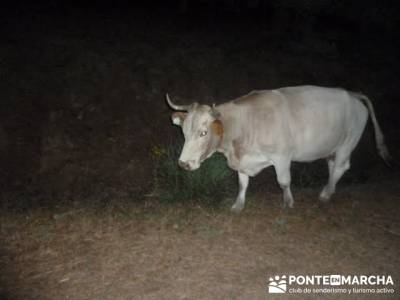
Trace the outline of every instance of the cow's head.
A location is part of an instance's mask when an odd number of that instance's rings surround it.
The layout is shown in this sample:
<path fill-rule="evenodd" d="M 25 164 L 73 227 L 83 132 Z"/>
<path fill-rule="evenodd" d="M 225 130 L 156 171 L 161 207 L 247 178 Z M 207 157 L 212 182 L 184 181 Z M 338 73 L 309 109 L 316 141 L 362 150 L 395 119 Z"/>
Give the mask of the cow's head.
<path fill-rule="evenodd" d="M 200 167 L 200 164 L 214 153 L 217 149 L 223 137 L 223 125 L 219 118 L 220 116 L 219 112 L 213 107 L 196 103 L 189 105 L 175 105 L 166 94 L 166 99 L 170 107 L 177 111 L 172 114 L 172 123 L 181 127 L 184 135 L 185 141 L 179 160 L 179 165 L 186 170 L 194 170 Z"/>

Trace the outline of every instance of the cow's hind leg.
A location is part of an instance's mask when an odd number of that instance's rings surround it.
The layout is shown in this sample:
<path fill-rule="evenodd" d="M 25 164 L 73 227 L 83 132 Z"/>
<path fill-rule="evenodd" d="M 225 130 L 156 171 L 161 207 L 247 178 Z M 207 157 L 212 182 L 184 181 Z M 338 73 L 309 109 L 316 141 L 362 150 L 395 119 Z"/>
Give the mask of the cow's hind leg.
<path fill-rule="evenodd" d="M 325 202 L 329 200 L 332 195 L 335 191 L 336 185 L 345 172 L 350 168 L 350 157 L 352 152 L 358 143 L 365 127 L 366 118 L 355 115 L 350 126 L 348 130 L 348 137 L 345 141 L 336 151 L 334 158 L 328 159 L 329 174 L 329 178 L 328 182 L 323 189 L 319 196 L 320 200 Z"/>
<path fill-rule="evenodd" d="M 277 176 L 277 180 L 279 184 L 283 191 L 283 203 L 284 207 L 288 207 L 292 208 L 294 202 L 290 187 L 291 180 L 290 165 L 290 160 L 283 159 L 285 160 L 280 160 L 276 163 L 274 165 L 276 172 Z"/>
<path fill-rule="evenodd" d="M 231 209 L 232 212 L 239 213 L 241 212 L 244 206 L 246 193 L 249 181 L 249 176 L 243 173 L 238 172 L 239 194 L 238 192 L 238 194 L 235 202 Z"/>
<path fill-rule="evenodd" d="M 328 182 L 325 186 L 320 194 L 319 199 L 324 202 L 327 202 L 335 191 L 337 183 L 343 175 L 350 167 L 350 157 L 348 156 L 343 157 L 339 152 L 334 159 L 328 159 L 329 174 L 329 178 Z"/>

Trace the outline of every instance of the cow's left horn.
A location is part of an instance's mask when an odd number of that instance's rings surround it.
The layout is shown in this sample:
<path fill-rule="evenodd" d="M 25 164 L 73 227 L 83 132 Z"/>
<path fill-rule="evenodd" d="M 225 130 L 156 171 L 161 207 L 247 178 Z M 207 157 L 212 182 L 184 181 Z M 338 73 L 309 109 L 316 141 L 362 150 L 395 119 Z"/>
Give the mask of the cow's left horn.
<path fill-rule="evenodd" d="M 216 105 L 215 102 L 212 106 L 211 111 L 212 116 L 217 119 L 220 117 L 220 113 L 216 110 Z"/>
<path fill-rule="evenodd" d="M 173 109 L 179 111 L 188 111 L 190 106 L 191 105 L 177 105 L 172 102 L 167 92 L 166 97 L 166 99 L 169 106 Z"/>

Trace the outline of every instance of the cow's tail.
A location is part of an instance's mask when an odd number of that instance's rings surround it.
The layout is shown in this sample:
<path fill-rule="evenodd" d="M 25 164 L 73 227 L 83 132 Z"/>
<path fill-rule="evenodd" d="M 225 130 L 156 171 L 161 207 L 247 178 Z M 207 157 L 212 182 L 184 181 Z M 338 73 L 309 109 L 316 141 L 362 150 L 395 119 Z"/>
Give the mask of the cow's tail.
<path fill-rule="evenodd" d="M 378 122 L 376 118 L 375 112 L 371 101 L 368 97 L 363 94 L 359 93 L 353 93 L 356 98 L 363 100 L 369 111 L 369 112 L 374 128 L 376 144 L 377 149 L 379 154 L 387 165 L 391 166 L 393 162 L 393 158 L 391 156 L 385 143 L 385 139 Z"/>

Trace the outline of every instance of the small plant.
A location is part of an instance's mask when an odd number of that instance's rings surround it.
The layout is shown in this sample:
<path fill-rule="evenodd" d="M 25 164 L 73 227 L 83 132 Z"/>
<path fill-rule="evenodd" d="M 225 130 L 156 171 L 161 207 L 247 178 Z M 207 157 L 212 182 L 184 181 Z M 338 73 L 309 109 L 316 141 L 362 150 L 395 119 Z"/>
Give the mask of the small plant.
<path fill-rule="evenodd" d="M 225 158 L 220 154 L 215 154 L 210 158 L 203 162 L 200 168 L 194 171 L 185 171 L 178 166 L 178 160 L 182 146 L 178 143 L 171 144 L 165 148 L 153 147 L 152 154 L 154 161 L 153 179 L 154 185 L 154 192 L 162 201 L 169 202 L 195 200 L 200 200 L 208 204 L 214 204 L 218 203 L 231 192 L 233 191 L 235 184 L 234 172 L 228 168 Z"/>
<path fill-rule="evenodd" d="M 286 216 L 279 216 L 274 220 L 273 225 L 277 231 L 282 232 L 286 231 L 287 229 L 288 224 L 288 220 Z"/>

